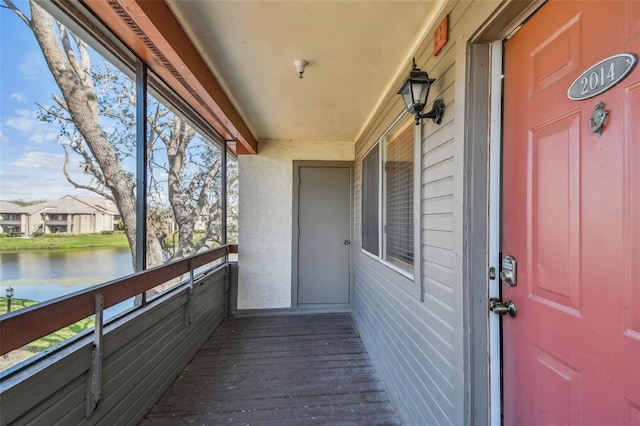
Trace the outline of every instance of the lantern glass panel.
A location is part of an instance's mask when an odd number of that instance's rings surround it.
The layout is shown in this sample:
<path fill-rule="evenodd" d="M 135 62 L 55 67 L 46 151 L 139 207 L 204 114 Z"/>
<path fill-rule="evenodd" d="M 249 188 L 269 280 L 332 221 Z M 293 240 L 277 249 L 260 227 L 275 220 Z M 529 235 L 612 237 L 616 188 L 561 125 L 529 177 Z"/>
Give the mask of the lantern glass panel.
<path fill-rule="evenodd" d="M 422 106 L 421 110 L 427 103 L 427 99 L 429 96 L 429 90 L 431 87 L 431 82 L 427 80 L 428 81 L 414 82 L 413 85 L 413 98 L 415 103 Z"/>
<path fill-rule="evenodd" d="M 406 81 L 398 93 L 401 94 L 403 101 L 405 104 L 406 109 L 411 113 L 413 113 L 412 108 L 413 110 L 413 102 L 411 86 L 409 82 L 410 81 Z"/>
<path fill-rule="evenodd" d="M 429 89 L 429 84 L 424 82 L 420 82 L 412 81 L 412 89 L 414 104 L 415 106 L 419 105 L 424 106 L 426 103 L 426 99 L 428 95 Z"/>

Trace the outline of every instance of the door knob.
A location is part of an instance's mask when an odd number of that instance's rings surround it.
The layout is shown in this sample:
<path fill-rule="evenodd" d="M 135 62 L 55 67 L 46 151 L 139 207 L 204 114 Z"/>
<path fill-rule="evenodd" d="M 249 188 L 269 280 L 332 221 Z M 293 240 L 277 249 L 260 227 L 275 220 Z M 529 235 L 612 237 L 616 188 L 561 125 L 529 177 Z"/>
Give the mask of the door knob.
<path fill-rule="evenodd" d="M 345 240 L 347 239 L 343 240 L 343 244 L 345 245 L 349 245 L 350 244 L 350 240 Z"/>
<path fill-rule="evenodd" d="M 491 298 L 489 307 L 490 311 L 502 316 L 507 315 L 511 318 L 515 318 L 517 313 L 517 308 L 514 302 L 510 300 L 505 303 L 500 300 L 501 299 L 495 298 Z"/>

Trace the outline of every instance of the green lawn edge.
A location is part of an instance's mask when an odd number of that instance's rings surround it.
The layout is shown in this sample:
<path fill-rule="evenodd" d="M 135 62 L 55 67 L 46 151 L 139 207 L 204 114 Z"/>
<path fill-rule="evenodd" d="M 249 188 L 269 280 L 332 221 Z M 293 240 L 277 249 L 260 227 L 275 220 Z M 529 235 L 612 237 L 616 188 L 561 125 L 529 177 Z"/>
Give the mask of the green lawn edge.
<path fill-rule="evenodd" d="M 43 250 L 74 249 L 101 248 L 128 248 L 129 244 L 125 234 L 121 231 L 108 234 L 54 234 L 28 238 L 18 237 L 4 237 L 0 238 L 0 253 Z"/>

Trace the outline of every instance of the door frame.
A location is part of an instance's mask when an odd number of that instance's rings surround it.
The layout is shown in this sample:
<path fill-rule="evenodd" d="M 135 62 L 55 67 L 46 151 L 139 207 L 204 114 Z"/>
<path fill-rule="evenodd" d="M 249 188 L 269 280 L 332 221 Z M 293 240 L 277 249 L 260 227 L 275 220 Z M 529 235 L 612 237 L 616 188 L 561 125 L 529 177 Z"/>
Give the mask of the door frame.
<path fill-rule="evenodd" d="M 350 192 L 349 213 L 349 240 L 353 242 L 353 225 L 354 163 L 347 161 L 327 161 L 297 160 L 293 161 L 292 208 L 292 260 L 291 269 L 291 308 L 307 311 L 311 310 L 325 312 L 350 311 L 353 299 L 353 244 L 349 249 L 349 269 L 348 274 L 349 300 L 349 304 L 319 304 L 307 307 L 303 307 L 298 304 L 298 289 L 299 281 L 298 272 L 299 250 L 298 234 L 299 226 L 299 191 L 300 185 L 299 172 L 301 167 L 315 167 L 319 168 L 336 167 L 349 168 L 349 188 Z"/>
<path fill-rule="evenodd" d="M 501 217 L 502 79 L 503 70 L 502 59 L 503 45 L 546 0 L 529 0 L 520 2 L 506 2 L 493 15 L 469 40 L 466 57 L 468 77 L 465 95 L 464 197 L 463 208 L 464 225 L 463 254 L 464 323 L 469 325 L 465 328 L 465 385 L 466 415 L 475 424 L 502 425 L 502 388 L 501 371 L 502 363 L 500 318 L 488 311 L 489 299 L 500 295 L 499 269 Z"/>

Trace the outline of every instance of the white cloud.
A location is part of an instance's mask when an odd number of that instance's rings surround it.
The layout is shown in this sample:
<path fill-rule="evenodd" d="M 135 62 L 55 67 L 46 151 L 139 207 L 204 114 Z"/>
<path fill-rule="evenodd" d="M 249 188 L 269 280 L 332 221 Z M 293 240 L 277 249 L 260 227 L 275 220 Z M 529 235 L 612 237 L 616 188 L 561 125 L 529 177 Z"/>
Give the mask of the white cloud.
<path fill-rule="evenodd" d="M 25 55 L 22 61 L 18 67 L 18 69 L 21 74 L 25 79 L 34 80 L 39 79 L 44 63 L 44 59 L 41 53 L 37 53 L 33 52 Z"/>
<path fill-rule="evenodd" d="M 54 132 L 38 132 L 40 133 L 35 133 L 30 136 L 28 140 L 36 144 L 45 144 L 56 140 L 58 136 L 58 133 Z"/>
<path fill-rule="evenodd" d="M 19 92 L 15 93 L 13 93 L 8 97 L 18 102 L 19 103 L 27 103 L 28 99 L 23 93 Z"/>
<path fill-rule="evenodd" d="M 29 132 L 43 124 L 42 122 L 38 120 L 35 111 L 31 110 L 23 109 L 19 109 L 15 111 L 16 116 L 8 118 L 5 123 L 6 125 L 18 130 L 25 132 Z"/>
<path fill-rule="evenodd" d="M 6 137 L 2 132 L 2 130 L 0 130 L 0 144 L 9 144 L 10 142 L 9 138 Z"/>
<path fill-rule="evenodd" d="M 91 195 L 88 191 L 75 189 L 66 179 L 63 173 L 62 168 L 64 161 L 64 155 L 41 152 L 27 152 L 18 159 L 3 167 L 0 171 L 0 199 L 5 200 L 50 200 L 57 199 L 69 194 L 82 195 Z M 83 173 L 79 166 L 79 162 L 76 157 L 69 166 L 69 171 L 74 180 L 84 183 L 88 183 L 89 177 Z"/>
<path fill-rule="evenodd" d="M 16 160 L 10 163 L 11 165 L 28 169 L 30 168 L 54 170 L 54 169 L 62 171 L 62 166 L 64 162 L 64 154 L 56 154 L 44 152 L 28 152 Z"/>
<path fill-rule="evenodd" d="M 57 139 L 59 129 L 55 125 L 41 121 L 37 117 L 35 110 L 23 109 L 14 110 L 15 116 L 9 118 L 5 121 L 5 125 L 25 133 L 29 133 L 27 140 L 36 144 L 43 144 L 54 141 Z"/>
<path fill-rule="evenodd" d="M 61 198 L 66 195 L 96 195 L 91 192 L 84 190 L 75 189 L 71 184 L 67 182 L 61 170 L 40 170 L 27 172 L 23 171 L 16 172 L 0 170 L 0 199 L 5 200 L 53 200 Z M 87 179 L 81 175 L 73 177 L 84 183 Z"/>

